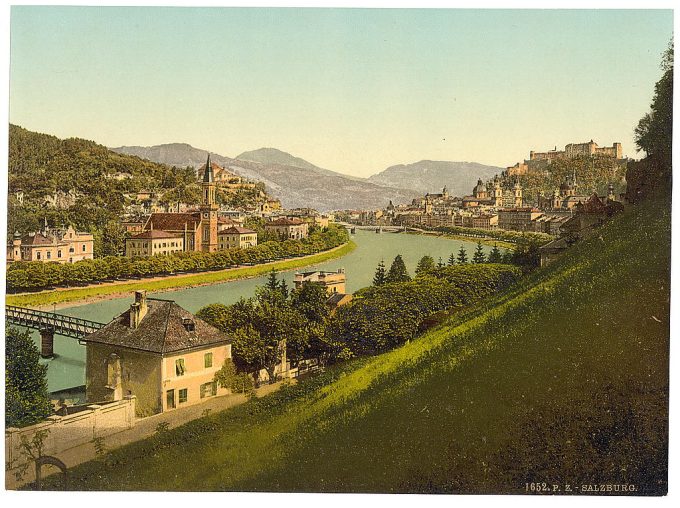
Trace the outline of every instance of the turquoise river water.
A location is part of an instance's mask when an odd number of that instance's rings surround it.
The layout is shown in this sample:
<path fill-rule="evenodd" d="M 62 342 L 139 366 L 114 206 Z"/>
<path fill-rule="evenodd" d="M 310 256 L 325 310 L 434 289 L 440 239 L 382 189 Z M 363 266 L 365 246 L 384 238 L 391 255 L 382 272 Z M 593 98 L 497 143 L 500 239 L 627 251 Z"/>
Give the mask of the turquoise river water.
<path fill-rule="evenodd" d="M 356 249 L 344 257 L 315 265 L 301 270 L 326 270 L 333 271 L 345 267 L 347 279 L 347 291 L 352 292 L 371 284 L 376 267 L 383 258 L 387 268 L 397 254 L 401 254 L 409 271 L 412 275 L 419 259 L 428 253 L 437 261 L 440 256 L 445 262 L 451 253 L 457 253 L 462 244 L 465 248 L 470 258 L 476 247 L 475 243 L 437 237 L 385 232 L 381 234 L 366 230 L 359 230 L 352 237 L 357 245 Z M 192 312 L 196 312 L 202 307 L 211 303 L 232 304 L 240 298 L 253 296 L 256 287 L 264 284 L 266 276 L 232 281 L 213 285 L 156 292 L 148 296 L 174 300 L 181 306 Z M 50 392 L 65 390 L 85 385 L 85 346 L 74 339 L 55 335 L 54 348 L 55 358 L 45 361 L 49 364 L 48 375 L 48 384 Z M 128 308 L 134 299 L 132 294 L 127 297 L 113 298 L 92 303 L 60 309 L 59 313 L 106 323 Z M 291 288 L 295 270 L 281 273 Z M 39 334 L 33 331 L 34 340 L 39 344 Z M 487 254 L 491 248 L 484 245 L 484 250 Z"/>

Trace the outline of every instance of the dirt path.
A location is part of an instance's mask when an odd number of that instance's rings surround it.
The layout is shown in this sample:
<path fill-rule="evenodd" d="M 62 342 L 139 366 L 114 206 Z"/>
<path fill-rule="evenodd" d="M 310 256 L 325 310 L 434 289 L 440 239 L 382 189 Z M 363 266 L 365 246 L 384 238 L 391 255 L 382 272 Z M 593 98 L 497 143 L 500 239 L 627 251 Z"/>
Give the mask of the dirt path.
<path fill-rule="evenodd" d="M 133 427 L 120 432 L 103 437 L 103 445 L 106 450 L 110 451 L 133 442 L 141 440 L 151 436 L 155 433 L 159 424 L 167 422 L 170 429 L 204 416 L 206 409 L 213 413 L 225 410 L 248 401 L 244 394 L 235 394 L 216 397 L 204 402 L 190 406 L 136 420 Z M 57 454 L 57 457 L 64 462 L 66 466 L 70 468 L 87 461 L 95 459 L 96 455 L 93 443 L 88 442 Z M 18 483 L 12 474 L 6 472 L 5 489 L 14 490 L 24 484 L 34 480 L 34 470 L 31 466 L 22 481 Z M 274 384 L 264 385 L 255 390 L 257 396 L 262 397 L 277 390 L 285 383 L 296 383 L 296 379 L 288 379 Z M 43 469 L 43 476 L 57 473 L 56 468 L 50 467 Z"/>

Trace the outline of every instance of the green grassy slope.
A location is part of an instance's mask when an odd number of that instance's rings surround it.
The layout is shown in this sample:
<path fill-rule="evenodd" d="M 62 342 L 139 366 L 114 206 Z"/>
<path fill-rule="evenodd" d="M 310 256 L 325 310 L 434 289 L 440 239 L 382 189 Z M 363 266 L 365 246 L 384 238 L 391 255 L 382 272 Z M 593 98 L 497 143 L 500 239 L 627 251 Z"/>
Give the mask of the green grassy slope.
<path fill-rule="evenodd" d="M 191 423 L 161 436 L 123 448 L 110 456 L 107 463 L 89 463 L 74 469 L 68 483 L 53 483 L 50 488 L 81 489 L 231 490 L 298 491 L 525 493 L 525 482 L 569 484 L 576 494 L 584 483 L 634 484 L 637 494 L 657 494 L 666 492 L 670 233 L 670 213 L 664 205 L 648 204 L 626 212 L 601 230 L 601 235 L 577 245 L 557 262 L 523 280 L 521 285 L 478 308 L 458 316 L 395 351 L 335 368 L 316 378 L 238 408 Z"/>

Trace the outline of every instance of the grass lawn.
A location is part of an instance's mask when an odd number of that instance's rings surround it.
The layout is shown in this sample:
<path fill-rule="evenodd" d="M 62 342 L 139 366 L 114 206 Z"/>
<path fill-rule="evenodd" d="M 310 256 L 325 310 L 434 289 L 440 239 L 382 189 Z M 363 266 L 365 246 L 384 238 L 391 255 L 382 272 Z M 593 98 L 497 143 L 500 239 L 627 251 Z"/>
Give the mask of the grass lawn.
<path fill-rule="evenodd" d="M 137 289 L 144 289 L 152 291 L 223 282 L 230 280 L 259 276 L 267 273 L 274 269 L 282 271 L 303 267 L 341 257 L 353 251 L 357 247 L 353 241 L 349 241 L 340 247 L 308 256 L 249 267 L 235 268 L 183 276 L 174 276 L 158 280 L 142 280 L 128 283 L 95 285 L 82 288 L 77 288 L 54 291 L 46 291 L 6 296 L 6 304 L 25 307 L 42 306 L 75 301 L 112 294 L 129 293 Z"/>
<path fill-rule="evenodd" d="M 600 234 L 576 245 L 550 266 L 532 273 L 509 291 L 457 315 L 408 344 L 380 356 L 355 360 L 271 395 L 116 450 L 106 458 L 73 468 L 68 479 L 50 477 L 47 488 L 69 490 L 236 490 L 255 491 L 525 493 L 528 482 L 550 482 L 578 493 L 584 486 L 601 483 L 633 485 L 637 494 L 663 494 L 667 489 L 670 209 L 666 202 L 632 208 L 601 229 Z"/>
<path fill-rule="evenodd" d="M 493 246 L 495 245 L 502 249 L 513 250 L 516 248 L 516 244 L 501 240 L 494 239 L 489 237 L 485 238 L 478 238 L 461 235 L 450 234 L 446 233 L 437 232 L 435 233 L 412 233 L 415 234 L 431 234 L 431 235 L 455 240 L 475 243 L 478 241 L 484 245 Z"/>

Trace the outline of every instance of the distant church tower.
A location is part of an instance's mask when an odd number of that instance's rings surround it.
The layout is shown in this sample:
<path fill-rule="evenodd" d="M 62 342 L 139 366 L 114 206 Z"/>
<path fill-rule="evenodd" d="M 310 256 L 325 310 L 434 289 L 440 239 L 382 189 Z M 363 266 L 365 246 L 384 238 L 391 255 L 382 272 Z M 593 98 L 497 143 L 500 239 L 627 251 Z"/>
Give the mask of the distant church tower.
<path fill-rule="evenodd" d="M 498 208 L 503 207 L 503 190 L 500 181 L 496 180 L 495 179 L 493 192 L 494 206 Z"/>
<path fill-rule="evenodd" d="M 215 185 L 209 153 L 208 155 L 202 182 L 203 198 L 203 203 L 199 208 L 201 215 L 201 250 L 204 252 L 215 252 L 218 248 L 218 238 L 217 234 L 218 226 L 218 207 L 215 201 Z"/>
<path fill-rule="evenodd" d="M 523 203 L 522 191 L 522 187 L 518 180 L 517 180 L 514 186 L 514 206 L 517 208 L 521 208 Z"/>

